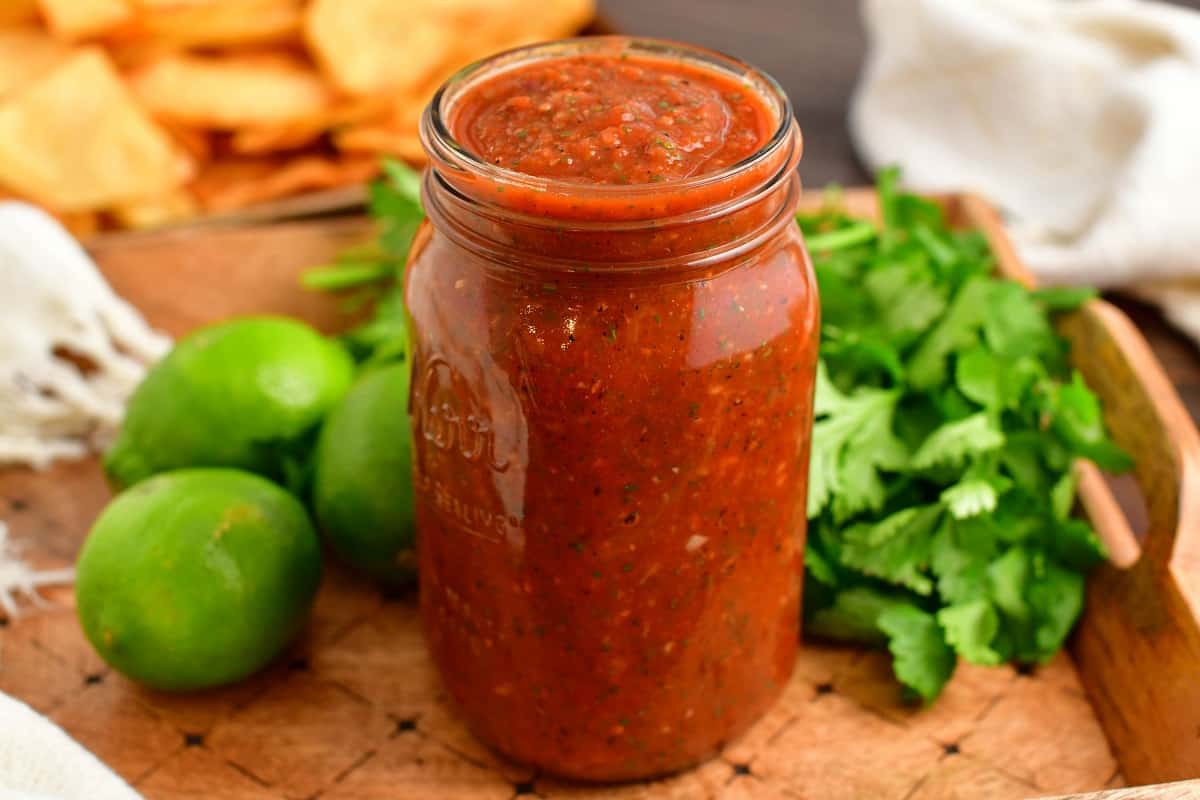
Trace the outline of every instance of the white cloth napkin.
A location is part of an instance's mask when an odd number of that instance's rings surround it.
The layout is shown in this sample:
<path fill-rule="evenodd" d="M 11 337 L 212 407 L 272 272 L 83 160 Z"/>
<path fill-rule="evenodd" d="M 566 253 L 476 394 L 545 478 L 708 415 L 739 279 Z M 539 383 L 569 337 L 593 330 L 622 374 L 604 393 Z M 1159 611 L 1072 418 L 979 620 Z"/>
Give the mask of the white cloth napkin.
<path fill-rule="evenodd" d="M 906 185 L 919 190 L 973 190 L 988 196 L 1010 215 L 1015 243 L 1029 267 L 1046 284 L 1081 284 L 1128 289 L 1162 306 L 1170 320 L 1200 340 L 1200 13 L 1145 0 L 862 0 L 862 11 L 871 44 L 851 109 L 851 131 L 861 155 L 871 167 L 901 164 Z"/>
<path fill-rule="evenodd" d="M 0 800 L 124 800 L 139 800 L 140 796 L 115 774 L 54 724 L 24 704 L 0 692 Z"/>
<path fill-rule="evenodd" d="M 0 466 L 16 463 L 43 466 L 56 458 L 83 456 L 100 430 L 112 430 L 120 420 L 124 402 L 152 362 L 169 348 L 169 340 L 151 331 L 134 309 L 114 294 L 85 252 L 56 221 L 40 210 L 20 203 L 0 203 Z M 59 800 L 136 800 L 139 795 L 53 723 L 15 699 L 0 693 L 0 800 L 52 799 Z M 24 563 L 0 519 L 0 617 L 15 618 L 22 603 L 37 604 L 37 588 L 71 581 L 72 569 L 36 571 Z M 97 368 L 84 374 L 59 354 L 58 347 L 86 357 Z M 0 672 L 5 668 L 4 653 L 0 649 Z"/>

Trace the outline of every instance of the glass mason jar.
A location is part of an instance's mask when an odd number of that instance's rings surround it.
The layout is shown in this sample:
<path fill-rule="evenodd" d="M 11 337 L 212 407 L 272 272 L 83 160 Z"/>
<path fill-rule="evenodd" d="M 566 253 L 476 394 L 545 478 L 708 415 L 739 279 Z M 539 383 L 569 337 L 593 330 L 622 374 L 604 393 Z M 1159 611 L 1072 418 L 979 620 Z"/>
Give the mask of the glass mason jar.
<path fill-rule="evenodd" d="M 413 412 L 421 610 L 429 646 L 451 696 L 477 735 L 506 756 L 562 776 L 590 780 L 627 780 L 668 773 L 706 759 L 760 716 L 789 682 L 797 646 L 806 489 L 818 329 L 818 292 L 796 222 L 801 138 L 786 97 L 773 79 L 740 62 L 709 51 L 653 40 L 603 38 L 566 41 L 508 52 L 459 73 L 440 90 L 423 117 L 421 134 L 431 162 L 422 189 L 428 219 L 418 235 L 405 276 L 413 359 Z M 484 162 L 455 141 L 451 123 L 455 103 L 481 79 L 525 62 L 597 51 L 618 51 L 685 62 L 732 77 L 760 96 L 778 125 L 753 156 L 719 172 L 658 183 L 599 185 L 534 177 Z"/>

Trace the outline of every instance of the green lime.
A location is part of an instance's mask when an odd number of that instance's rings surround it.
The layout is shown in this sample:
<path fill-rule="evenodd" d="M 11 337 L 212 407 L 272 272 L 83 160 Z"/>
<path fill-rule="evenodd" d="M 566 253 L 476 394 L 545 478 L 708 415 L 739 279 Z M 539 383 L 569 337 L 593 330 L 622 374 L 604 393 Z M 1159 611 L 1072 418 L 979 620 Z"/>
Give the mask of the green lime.
<path fill-rule="evenodd" d="M 276 478 L 286 478 L 291 467 L 305 458 L 310 435 L 352 382 L 355 367 L 352 360 L 342 347 L 299 321 L 273 317 L 249 317 L 202 328 L 185 338 L 150 372 L 132 396 L 121 431 L 104 458 L 105 469 L 114 484 L 125 487 L 158 472 L 192 466 L 238 467 Z"/>
<path fill-rule="evenodd" d="M 301 628 L 315 596 L 320 576 L 320 544 L 302 505 L 292 495 L 262 477 L 236 470 L 203 468 L 165 473 L 142 482 L 111 501 L 94 525 L 78 559 L 76 595 L 79 618 L 87 638 L 109 665 L 132 679 L 161 690 L 191 690 L 226 684 L 250 675 L 273 660 Z"/>
<path fill-rule="evenodd" d="M 415 575 L 412 464 L 412 436 L 408 418 L 409 366 L 400 362 L 365 373 L 326 420 L 321 432 L 315 460 L 314 505 L 319 527 L 338 554 L 354 567 L 392 586 L 408 584 Z"/>

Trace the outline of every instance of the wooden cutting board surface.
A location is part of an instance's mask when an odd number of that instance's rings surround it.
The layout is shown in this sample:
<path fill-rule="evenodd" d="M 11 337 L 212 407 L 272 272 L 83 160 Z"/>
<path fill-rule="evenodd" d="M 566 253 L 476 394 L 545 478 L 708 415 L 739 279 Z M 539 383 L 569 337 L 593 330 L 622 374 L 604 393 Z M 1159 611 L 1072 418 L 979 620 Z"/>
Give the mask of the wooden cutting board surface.
<path fill-rule="evenodd" d="M 448 705 L 423 644 L 414 596 L 386 597 L 334 564 L 329 565 L 309 630 L 274 667 L 238 686 L 200 694 L 172 695 L 143 690 L 107 669 L 88 647 L 76 623 L 70 589 L 50 590 L 46 607 L 0 624 L 0 689 L 44 712 L 150 798 L 308 798 L 498 800 L 519 797 L 672 800 L 780 800 L 784 798 L 1014 798 L 1098 790 L 1123 785 L 1114 757 L 1066 654 L 1031 672 L 962 665 L 943 696 L 929 709 L 903 705 L 884 654 L 807 643 L 785 697 L 752 730 L 711 763 L 669 780 L 616 788 L 567 785 L 500 759 L 475 740 Z M 97 246 L 96 255 L 113 286 L 146 313 L 151 323 L 173 334 L 237 313 L 273 311 L 300 315 L 331 331 L 346 321 L 333 300 L 299 290 L 295 279 L 304 267 L 321 262 L 368 231 L 361 219 L 118 237 Z M 109 496 L 95 461 L 83 461 L 37 473 L 21 470 L 0 471 L 0 510 L 29 560 L 43 567 L 70 565 L 93 518 Z"/>

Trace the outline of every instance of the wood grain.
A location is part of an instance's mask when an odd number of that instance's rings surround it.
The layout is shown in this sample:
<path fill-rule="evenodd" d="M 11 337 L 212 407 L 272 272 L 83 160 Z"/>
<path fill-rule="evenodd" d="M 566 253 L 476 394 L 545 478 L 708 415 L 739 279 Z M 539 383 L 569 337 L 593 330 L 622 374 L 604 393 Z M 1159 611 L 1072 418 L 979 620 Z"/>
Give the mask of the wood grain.
<path fill-rule="evenodd" d="M 1100 722 L 1119 724 L 1102 703 L 1098 719 L 1071 658 L 1065 655 L 1029 674 L 963 665 L 938 703 L 924 709 L 903 703 L 884 655 L 807 642 L 786 695 L 750 732 L 701 769 L 655 783 L 604 789 L 563 784 L 496 757 L 475 740 L 449 706 L 424 648 L 413 596 L 387 598 L 335 565 L 328 570 L 309 629 L 277 665 L 241 685 L 198 695 L 168 695 L 137 688 L 96 661 L 75 624 L 70 591 L 52 591 L 49 608 L 0 627 L 0 687 L 32 702 L 95 750 L 150 798 L 414 797 L 475 799 L 516 797 L 765 800 L 802 797 L 1012 798 L 1099 790 L 1121 783 L 1117 757 L 1142 769 L 1138 747 L 1111 750 Z M 99 246 L 95 254 L 112 283 L 147 313 L 152 323 L 174 333 L 235 313 L 269 311 L 300 314 L 329 330 L 345 323 L 335 300 L 295 289 L 300 271 L 370 232 L 362 219 L 309 224 L 211 228 L 205 232 L 146 234 Z M 94 461 L 39 472 L 0 472 L 0 508 L 30 558 L 47 566 L 69 563 L 107 492 Z M 1087 692 L 1109 691 L 1116 707 L 1123 708 L 1129 687 L 1088 683 Z M 1158 598 L 1165 569 L 1149 572 L 1142 594 Z M 987 208 L 956 200 L 951 208 L 963 221 Z M 1139 780 L 1154 780 L 1172 764 L 1148 760 Z M 1154 516 L 1153 541 L 1173 531 L 1170 518 Z M 1125 673 L 1096 672 L 1088 662 L 1082 674 L 1129 681 Z M 855 207 L 869 211 L 870 195 L 851 194 Z M 1156 513 L 1172 489 L 1149 495 Z M 1137 690 L 1137 704 L 1159 694 Z M 1171 482 L 1174 467 L 1152 477 Z M 1146 729 L 1136 715 L 1126 724 Z"/>
<path fill-rule="evenodd" d="M 176 337 L 200 325 L 236 315 L 274 311 L 305 318 L 325 332 L 345 327 L 349 321 L 329 295 L 301 288 L 299 275 L 303 268 L 326 263 L 350 244 L 362 242 L 370 230 L 370 223 L 360 217 L 342 217 L 313 225 L 297 222 L 261 225 L 230 225 L 218 224 L 150 232 L 135 232 L 105 236 L 89 247 L 115 291 L 139 308 L 152 325 Z"/>

